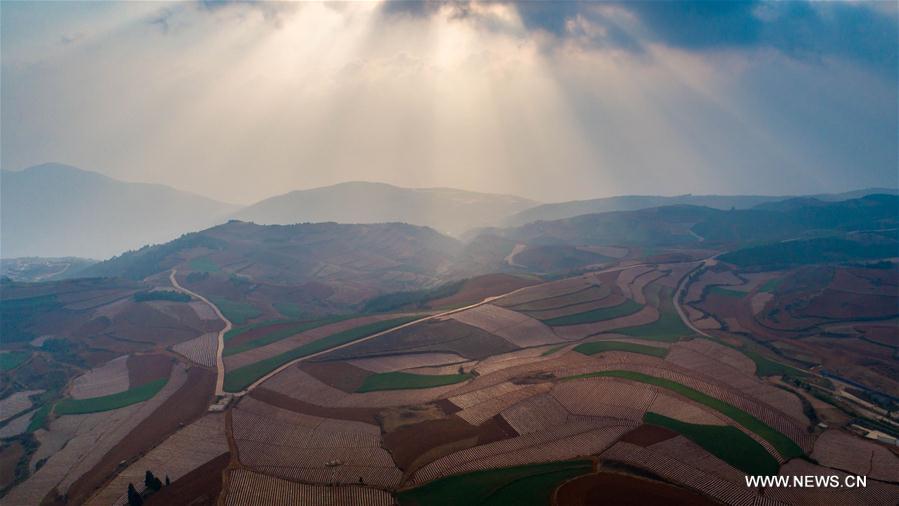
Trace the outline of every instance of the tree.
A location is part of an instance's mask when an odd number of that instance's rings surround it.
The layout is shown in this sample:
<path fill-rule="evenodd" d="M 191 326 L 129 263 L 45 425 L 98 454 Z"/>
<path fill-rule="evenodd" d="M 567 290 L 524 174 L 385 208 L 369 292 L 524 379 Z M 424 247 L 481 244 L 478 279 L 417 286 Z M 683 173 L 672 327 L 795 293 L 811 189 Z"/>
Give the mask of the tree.
<path fill-rule="evenodd" d="M 165 485 L 168 486 L 172 483 L 171 482 L 170 479 L 168 475 L 166 475 L 165 480 Z"/>
<path fill-rule="evenodd" d="M 147 490 L 156 491 L 160 490 L 162 487 L 162 482 L 149 470 L 147 470 L 145 476 L 145 487 Z"/>
<path fill-rule="evenodd" d="M 143 506 L 143 500 L 141 496 L 137 491 L 132 483 L 129 483 L 127 492 L 128 498 L 128 502 L 129 506 Z"/>
<path fill-rule="evenodd" d="M 464 373 L 464 367 L 462 366 L 460 366 L 458 370 L 458 374 L 463 375 Z"/>

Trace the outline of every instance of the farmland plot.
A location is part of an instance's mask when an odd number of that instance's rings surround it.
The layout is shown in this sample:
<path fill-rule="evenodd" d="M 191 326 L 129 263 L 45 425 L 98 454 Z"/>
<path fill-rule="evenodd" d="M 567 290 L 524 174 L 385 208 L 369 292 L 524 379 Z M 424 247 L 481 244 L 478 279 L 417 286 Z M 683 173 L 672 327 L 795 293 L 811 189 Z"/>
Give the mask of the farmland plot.
<path fill-rule="evenodd" d="M 126 468 L 88 501 L 88 505 L 103 506 L 113 504 L 120 506 L 127 506 L 127 488 L 129 483 L 135 484 L 139 491 L 143 489 L 144 474 L 148 469 L 158 477 L 167 477 L 174 481 L 207 462 L 227 452 L 228 445 L 224 427 L 224 415 L 218 414 L 207 415 L 177 432 L 137 461 Z"/>
<path fill-rule="evenodd" d="M 286 369 L 264 382 L 261 386 L 265 388 L 307 403 L 323 406 L 332 406 L 349 395 L 351 395 L 324 383 L 302 370 L 297 365 Z"/>
<path fill-rule="evenodd" d="M 174 345 L 172 349 L 193 362 L 208 367 L 214 367 L 216 362 L 216 356 L 218 344 L 218 333 L 207 333 L 193 339 Z"/>
<path fill-rule="evenodd" d="M 649 385 L 637 384 L 605 378 L 590 378 L 590 379 L 571 381 L 558 384 L 552 389 L 552 396 L 569 412 L 576 415 L 600 417 L 609 417 L 640 421 L 653 402 L 657 394 L 657 390 Z"/>
<path fill-rule="evenodd" d="M 620 271 L 616 279 L 616 284 L 623 295 L 628 298 L 633 298 L 631 287 L 635 280 L 641 276 L 655 270 L 652 266 L 638 266 Z"/>
<path fill-rule="evenodd" d="M 218 316 L 212 307 L 208 304 L 204 302 L 200 301 L 193 301 L 188 304 L 198 317 L 200 319 L 204 321 L 214 321 L 219 319 Z"/>
<path fill-rule="evenodd" d="M 400 371 L 418 368 L 463 363 L 467 361 L 464 358 L 456 354 L 446 353 L 408 353 L 399 355 L 388 355 L 376 357 L 356 359 L 347 361 L 347 363 L 366 370 L 377 373 Z"/>
<path fill-rule="evenodd" d="M 531 312 L 544 311 L 568 307 L 590 302 L 595 302 L 604 300 L 612 295 L 612 288 L 608 285 L 595 285 L 591 284 L 576 291 L 564 294 L 515 305 L 497 304 L 515 311 L 526 312 Z"/>
<path fill-rule="evenodd" d="M 745 487 L 745 483 L 734 484 L 711 473 L 705 472 L 698 468 L 669 457 L 660 452 L 638 446 L 630 443 L 619 442 L 600 455 L 600 459 L 621 462 L 651 471 L 673 482 L 678 483 L 712 497 L 726 504 L 736 506 L 754 506 L 762 504 L 773 506 L 784 504 L 777 502 L 766 502 L 753 490 Z"/>
<path fill-rule="evenodd" d="M 647 305 L 638 311 L 627 315 L 596 322 L 559 327 L 555 329 L 556 334 L 564 339 L 571 340 L 581 339 L 588 336 L 612 331 L 616 329 L 631 327 L 635 327 L 652 323 L 659 319 L 659 310 L 651 305 Z"/>
<path fill-rule="evenodd" d="M 14 437 L 25 433 L 28 428 L 32 418 L 36 411 L 30 411 L 10 420 L 7 424 L 0 429 L 0 439 Z"/>
<path fill-rule="evenodd" d="M 500 413 L 505 409 L 527 398 L 547 392 L 551 387 L 551 383 L 542 383 L 534 385 L 514 385 L 510 383 L 503 383 L 499 385 L 449 399 L 458 406 L 462 403 L 465 407 L 455 414 L 473 425 L 479 425 Z"/>
<path fill-rule="evenodd" d="M 519 347 L 536 346 L 562 342 L 549 327 L 534 319 L 519 313 L 490 304 L 486 304 L 451 315 L 451 318 L 466 324 L 480 328 L 485 331 L 499 336 Z"/>
<path fill-rule="evenodd" d="M 560 425 L 548 430 L 528 434 L 483 445 L 456 452 L 436 460 L 415 472 L 412 479 L 412 483 L 419 484 L 449 475 L 492 468 L 563 460 L 598 453 L 613 444 L 617 439 L 637 425 L 637 423 L 619 420 L 585 420 Z"/>
<path fill-rule="evenodd" d="M 97 368 L 91 370 L 74 380 L 71 389 L 71 397 L 78 399 L 101 397 L 126 391 L 129 387 L 129 374 L 127 364 L 128 356 L 124 355 L 116 358 Z"/>
<path fill-rule="evenodd" d="M 770 488 L 765 491 L 765 496 L 796 506 L 818 506 L 826 504 L 836 504 L 848 506 L 877 506 L 895 504 L 899 504 L 899 486 L 868 480 L 867 486 L 859 488 L 833 488 L 829 487 L 813 488 L 803 488 L 781 487 Z M 821 476 L 838 475 L 842 484 L 846 473 L 815 465 L 802 459 L 794 459 L 781 467 L 780 476 Z"/>
<path fill-rule="evenodd" d="M 68 440 L 60 450 L 50 455 L 46 463 L 28 479 L 11 490 L 4 500 L 12 504 L 38 504 L 54 487 L 61 494 L 65 494 L 74 482 L 98 463 L 107 452 L 124 438 L 144 419 L 154 413 L 161 404 L 185 384 L 187 377 L 186 369 L 177 365 L 172 371 L 171 376 L 164 388 L 148 401 L 107 412 L 63 416 L 50 423 L 49 432 L 59 432 L 68 436 Z"/>
<path fill-rule="evenodd" d="M 697 376 L 714 379 L 781 411 L 800 425 L 806 426 L 810 423 L 803 411 L 801 401 L 795 395 L 761 381 L 753 374 L 756 366 L 752 360 L 737 351 L 706 340 L 695 339 L 691 341 L 678 343 L 673 346 L 666 360 L 681 367 L 695 371 Z"/>
<path fill-rule="evenodd" d="M 378 315 L 346 320 L 309 330 L 264 346 L 253 348 L 237 354 L 227 356 L 224 358 L 226 370 L 231 371 L 290 351 L 301 346 L 343 331 L 347 331 L 360 326 L 391 319 L 391 315 Z"/>
<path fill-rule="evenodd" d="M 728 425 L 729 421 L 722 415 L 707 408 L 699 404 L 686 399 L 673 396 L 664 392 L 659 392 L 647 411 L 650 411 L 677 420 L 689 423 L 703 425 Z"/>
<path fill-rule="evenodd" d="M 648 449 L 706 472 L 715 475 L 732 483 L 737 484 L 745 483 L 744 479 L 745 473 L 735 468 L 726 462 L 711 454 L 695 443 L 683 436 L 679 435 L 673 438 L 650 445 Z"/>
<path fill-rule="evenodd" d="M 506 307 L 530 303 L 536 301 L 560 296 L 572 293 L 595 285 L 596 284 L 592 278 L 588 276 L 580 276 L 541 284 L 533 287 L 529 287 L 510 295 L 501 298 L 494 303 Z"/>
<path fill-rule="evenodd" d="M 44 392 L 43 390 L 33 390 L 17 392 L 1 400 L 0 401 L 0 422 L 4 421 L 29 409 L 33 406 L 29 396 L 40 394 Z"/>
<path fill-rule="evenodd" d="M 821 465 L 849 472 L 858 475 L 864 475 L 879 480 L 895 482 L 899 482 L 899 458 L 887 449 L 879 445 L 840 431 L 830 429 L 821 434 L 816 441 L 812 455 Z"/>
<path fill-rule="evenodd" d="M 365 483 L 386 487 L 398 485 L 402 474 L 396 467 L 389 453 L 380 447 L 380 430 L 377 426 L 361 422 L 331 419 L 300 414 L 274 407 L 251 398 L 245 398 L 233 412 L 233 430 L 242 463 L 249 467 L 285 478 L 317 483 L 357 483 L 361 477 Z"/>
<path fill-rule="evenodd" d="M 524 311 L 515 306 L 514 310 L 522 313 L 551 325 L 550 321 L 555 320 L 562 320 L 566 317 L 572 318 L 576 315 L 584 313 L 614 313 L 619 306 L 619 310 L 630 306 L 621 306 L 630 300 L 618 294 L 614 294 L 597 300 L 590 300 L 574 304 L 567 305 L 541 310 L 533 310 Z"/>
<path fill-rule="evenodd" d="M 392 496 L 387 492 L 373 488 L 358 486 L 347 486 L 335 487 L 301 484 L 237 468 L 229 473 L 229 487 L 223 503 L 227 506 L 254 506 L 262 504 L 289 504 L 297 506 L 314 506 L 325 505 L 336 506 L 347 505 L 370 506 L 392 506 L 394 502 Z"/>
<path fill-rule="evenodd" d="M 502 411 L 501 416 L 521 435 L 541 431 L 566 422 L 570 413 L 553 397 L 547 394 L 533 396 L 526 400 L 516 404 Z"/>

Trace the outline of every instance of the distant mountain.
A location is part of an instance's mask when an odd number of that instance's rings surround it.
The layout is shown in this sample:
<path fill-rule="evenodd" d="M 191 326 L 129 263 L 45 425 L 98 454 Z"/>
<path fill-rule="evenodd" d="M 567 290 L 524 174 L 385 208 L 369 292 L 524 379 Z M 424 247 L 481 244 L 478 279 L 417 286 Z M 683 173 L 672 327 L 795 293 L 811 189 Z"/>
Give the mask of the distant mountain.
<path fill-rule="evenodd" d="M 751 208 L 769 203 L 773 203 L 795 198 L 794 196 L 708 195 L 682 195 L 678 196 L 622 196 L 539 205 L 510 216 L 505 222 L 505 226 L 517 226 L 540 220 L 546 221 L 563 219 L 586 214 L 616 211 L 632 211 L 656 207 L 676 205 L 686 205 L 701 206 L 722 210 Z M 836 194 L 828 194 L 812 195 L 807 197 L 823 201 L 838 201 L 858 198 L 873 194 L 899 194 L 899 189 L 891 188 L 872 188 Z"/>
<path fill-rule="evenodd" d="M 448 188 L 431 188 L 419 189 L 398 187 L 382 183 L 360 182 L 348 182 L 331 186 L 305 190 L 295 191 L 267 199 L 236 212 L 233 217 L 240 220 L 264 224 L 288 224 L 312 222 L 366 223 L 399 222 L 431 227 L 441 232 L 456 236 L 468 229 L 500 224 L 506 217 L 538 204 L 533 201 L 515 196 L 480 193 Z"/>
<path fill-rule="evenodd" d="M 46 257 L 72 256 L 102 259 L 143 245 L 171 240 L 186 232 L 204 228 L 222 221 L 238 207 L 162 185 L 124 182 L 93 172 L 62 164 L 45 164 L 18 171 L 0 171 L 0 204 L 2 208 L 2 240 L 0 254 L 4 258 L 41 256 Z"/>

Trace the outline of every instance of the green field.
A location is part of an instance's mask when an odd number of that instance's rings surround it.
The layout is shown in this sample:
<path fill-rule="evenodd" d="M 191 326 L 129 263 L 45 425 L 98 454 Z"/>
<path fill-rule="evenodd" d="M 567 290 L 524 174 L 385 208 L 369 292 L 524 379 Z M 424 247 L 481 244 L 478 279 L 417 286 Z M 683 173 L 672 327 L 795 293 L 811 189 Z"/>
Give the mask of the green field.
<path fill-rule="evenodd" d="M 754 351 L 743 348 L 735 348 L 752 360 L 756 365 L 756 375 L 760 377 L 773 376 L 789 376 L 800 377 L 809 376 L 806 372 L 788 365 L 769 359 Z"/>
<path fill-rule="evenodd" d="M 545 324 L 551 326 L 563 326 L 590 323 L 598 322 L 632 314 L 641 310 L 644 306 L 628 298 L 625 302 L 615 306 L 605 308 L 601 308 L 565 316 L 540 320 Z"/>
<path fill-rule="evenodd" d="M 725 415 L 758 435 L 772 444 L 785 459 L 803 456 L 804 451 L 789 438 L 750 414 L 725 402 L 679 383 L 665 379 L 632 371 L 620 370 L 610 370 L 567 377 L 562 380 L 568 380 L 593 377 L 615 377 L 650 384 L 668 389 L 709 407 Z"/>
<path fill-rule="evenodd" d="M 198 272 L 213 273 L 220 272 L 221 270 L 220 266 L 218 265 L 208 257 L 200 257 L 189 260 L 188 264 L 189 268 L 194 271 Z"/>
<path fill-rule="evenodd" d="M 439 479 L 418 487 L 398 492 L 397 497 L 400 506 L 454 506 L 458 505 L 473 506 L 528 505 L 549 505 L 553 491 L 562 483 L 572 478 L 592 472 L 593 468 L 591 460 L 581 460 L 528 465 L 478 471 Z"/>
<path fill-rule="evenodd" d="M 44 427 L 49 413 L 53 406 L 53 403 L 46 403 L 37 410 L 32 417 L 26 430 L 26 432 L 33 432 Z"/>
<path fill-rule="evenodd" d="M 644 416 L 643 421 L 648 424 L 664 427 L 683 435 L 712 454 L 736 468 L 750 475 L 777 475 L 779 468 L 779 463 L 759 443 L 735 427 L 693 424 L 666 417 L 657 413 L 647 412 Z"/>
<path fill-rule="evenodd" d="M 388 372 L 384 373 L 373 374 L 367 377 L 364 382 L 356 391 L 362 393 L 375 391 L 390 390 L 416 389 L 438 387 L 458 383 L 474 377 L 471 373 L 440 375 L 424 375 L 401 372 Z"/>
<path fill-rule="evenodd" d="M 329 324 L 352 318 L 353 316 L 345 315 L 347 316 L 336 316 L 312 321 L 300 322 L 287 328 L 272 332 L 254 340 L 237 345 L 229 346 L 227 343 L 223 351 L 223 356 L 228 356 L 236 354 L 252 349 L 270 344 L 294 335 L 303 332 Z"/>
<path fill-rule="evenodd" d="M 100 397 L 81 399 L 63 399 L 55 405 L 54 412 L 58 415 L 69 415 L 99 412 L 117 409 L 150 399 L 164 387 L 168 380 L 164 377 L 137 387 L 118 393 Z"/>
<path fill-rule="evenodd" d="M 764 283 L 759 287 L 758 291 L 761 292 L 773 293 L 781 284 L 783 282 L 783 278 L 774 278 L 769 280 Z"/>
<path fill-rule="evenodd" d="M 668 354 L 668 349 L 654 346 L 650 346 L 626 342 L 610 341 L 598 341 L 581 344 L 575 347 L 574 351 L 587 355 L 592 355 L 608 351 L 619 351 L 636 353 L 664 358 Z"/>
<path fill-rule="evenodd" d="M 298 320 L 307 317 L 300 308 L 297 304 L 286 302 L 276 302 L 272 305 L 279 313 L 289 318 Z"/>
<path fill-rule="evenodd" d="M 381 321 L 353 328 L 346 331 L 336 333 L 286 352 L 225 373 L 224 390 L 231 392 L 239 392 L 269 372 L 288 362 L 375 334 L 417 319 L 417 316 L 404 317 Z"/>
<path fill-rule="evenodd" d="M 223 338 L 226 342 L 248 331 L 262 327 L 276 324 L 293 322 L 295 320 L 278 319 L 274 319 L 254 323 L 237 327 L 235 326 L 224 334 Z M 296 323 L 300 323 L 298 320 Z"/>
<path fill-rule="evenodd" d="M 8 371 L 17 367 L 30 358 L 31 353 L 27 351 L 10 351 L 8 352 L 0 353 L 0 371 Z"/>
<path fill-rule="evenodd" d="M 553 354 L 557 352 L 566 346 L 565 344 L 561 344 L 553 347 L 541 353 L 541 356 L 548 356 Z"/>
<path fill-rule="evenodd" d="M 670 290 L 660 288 L 656 285 L 649 285 L 656 288 L 647 292 L 647 300 L 651 303 L 655 302 L 660 308 L 660 318 L 654 322 L 644 325 L 619 329 L 614 329 L 615 333 L 626 335 L 643 339 L 667 342 L 675 342 L 694 333 L 684 323 L 674 307 Z"/>
<path fill-rule="evenodd" d="M 222 297 L 210 297 L 209 299 L 214 303 L 227 319 L 231 321 L 233 325 L 240 325 L 249 320 L 259 316 L 263 313 L 259 309 L 249 304 L 230 300 Z"/>
<path fill-rule="evenodd" d="M 721 286 L 712 286 L 707 289 L 709 293 L 728 297 L 737 298 L 744 298 L 748 293 L 740 291 L 726 288 Z"/>

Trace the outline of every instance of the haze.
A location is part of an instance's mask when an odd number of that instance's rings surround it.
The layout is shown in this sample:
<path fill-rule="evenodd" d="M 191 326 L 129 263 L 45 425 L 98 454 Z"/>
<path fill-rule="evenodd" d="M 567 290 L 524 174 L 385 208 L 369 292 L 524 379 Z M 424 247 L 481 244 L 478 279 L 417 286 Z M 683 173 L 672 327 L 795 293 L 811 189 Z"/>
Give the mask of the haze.
<path fill-rule="evenodd" d="M 410 187 L 447 187 L 519 195 L 545 202 L 623 194 L 733 193 L 768 194 L 829 192 L 897 184 L 896 4 L 891 2 L 736 2 L 699 4 L 539 3 L 339 3 L 267 4 L 236 2 L 144 3 L 11 2 L 2 4 L 2 168 L 15 170 L 50 161 L 72 164 L 127 181 L 162 183 L 227 202 L 245 205 L 287 191 L 355 180 L 380 181 Z"/>

